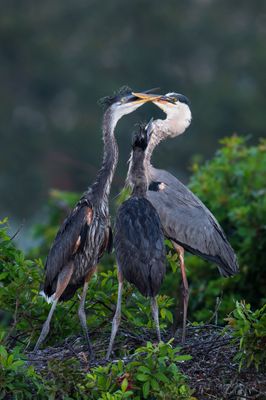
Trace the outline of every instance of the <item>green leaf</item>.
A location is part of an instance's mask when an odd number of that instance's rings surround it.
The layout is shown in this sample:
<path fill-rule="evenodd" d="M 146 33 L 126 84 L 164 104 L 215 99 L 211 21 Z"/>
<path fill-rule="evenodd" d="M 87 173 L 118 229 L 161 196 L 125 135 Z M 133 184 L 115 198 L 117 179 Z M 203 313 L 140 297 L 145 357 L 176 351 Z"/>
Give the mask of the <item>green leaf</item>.
<path fill-rule="evenodd" d="M 159 384 L 158 383 L 155 379 L 151 379 L 150 383 L 151 382 L 152 389 L 158 391 L 160 390 Z"/>
<path fill-rule="evenodd" d="M 2 280 L 6 278 L 9 274 L 8 272 L 4 272 L 0 274 L 0 280 Z"/>
<path fill-rule="evenodd" d="M 149 375 L 143 374 L 137 374 L 136 377 L 136 379 L 142 382 L 144 382 L 148 380 L 149 380 L 150 376 L 149 378 Z"/>
<path fill-rule="evenodd" d="M 148 397 L 150 390 L 150 382 L 148 381 L 146 382 L 145 382 L 142 388 L 143 393 L 143 397 L 146 399 Z"/>
<path fill-rule="evenodd" d="M 160 372 L 159 372 L 155 374 L 155 377 L 159 380 L 165 383 L 168 383 L 169 381 L 169 380 L 166 376 L 166 375 Z"/>
<path fill-rule="evenodd" d="M 170 323 L 173 323 L 173 316 L 171 312 L 172 311 L 166 310 L 165 309 L 165 313 L 166 317 Z"/>
<path fill-rule="evenodd" d="M 11 369 L 17 369 L 19 367 L 24 365 L 26 363 L 22 360 L 18 360 L 13 362 L 11 367 L 13 368 Z"/>
<path fill-rule="evenodd" d="M 175 361 L 179 362 L 191 360 L 192 358 L 192 356 L 190 355 L 177 355 L 179 356 L 175 356 Z"/>
<path fill-rule="evenodd" d="M 0 345 L 0 355 L 3 359 L 7 359 L 8 355 L 6 348 L 2 345 Z"/>
<path fill-rule="evenodd" d="M 128 385 L 128 381 L 125 377 L 122 382 L 121 387 L 122 392 L 126 392 Z"/>
<path fill-rule="evenodd" d="M 146 367 L 144 366 L 140 366 L 138 369 L 138 371 L 143 372 L 145 374 L 150 374 L 151 371 Z"/>

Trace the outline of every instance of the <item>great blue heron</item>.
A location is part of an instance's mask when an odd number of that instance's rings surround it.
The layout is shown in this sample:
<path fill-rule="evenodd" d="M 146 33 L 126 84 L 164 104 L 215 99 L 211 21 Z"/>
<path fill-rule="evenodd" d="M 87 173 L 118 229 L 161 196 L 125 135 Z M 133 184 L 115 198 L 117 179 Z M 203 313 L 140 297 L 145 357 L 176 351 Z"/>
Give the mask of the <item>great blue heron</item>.
<path fill-rule="evenodd" d="M 47 319 L 44 324 L 39 338 L 35 346 L 35 352 L 44 340 L 49 332 L 50 322 L 58 301 L 70 299 L 75 293 L 77 289 L 83 286 L 83 290 L 78 313 L 81 324 L 84 331 L 90 355 L 92 356 L 92 351 L 86 321 L 84 306 L 89 281 L 94 273 L 99 260 L 106 249 L 110 249 L 112 239 L 109 214 L 108 200 L 111 184 L 118 158 L 118 149 L 114 134 L 114 130 L 117 123 L 122 116 L 132 112 L 148 100 L 134 97 L 128 89 L 123 89 L 115 96 L 105 98 L 104 102 L 107 108 L 104 114 L 102 130 L 103 130 L 104 152 L 102 165 L 93 184 L 84 194 L 60 228 L 49 252 L 45 267 L 45 278 L 43 290 L 45 296 L 49 298 L 53 303 Z"/>
<path fill-rule="evenodd" d="M 133 148 L 131 176 L 133 188 L 132 196 L 120 206 L 116 217 L 114 239 L 114 244 L 118 268 L 118 281 L 119 283 L 117 305 L 115 314 L 112 324 L 112 330 L 110 342 L 107 354 L 107 359 L 109 359 L 112 349 L 116 333 L 120 322 L 121 314 L 121 305 L 123 278 L 135 285 L 142 294 L 147 297 L 151 297 L 151 306 L 153 318 L 156 326 L 157 335 L 159 341 L 161 340 L 159 324 L 158 309 L 156 298 L 165 274 L 165 253 L 164 238 L 162 228 L 159 217 L 155 209 L 150 202 L 146 199 L 147 187 L 147 178 L 145 174 L 143 162 L 149 131 L 146 135 L 145 127 L 141 126 L 139 133 L 133 138 Z"/>
<path fill-rule="evenodd" d="M 151 122 L 149 128 L 152 133 L 145 154 L 145 164 L 149 187 L 147 198 L 153 205 L 158 212 L 166 237 L 170 239 L 179 256 L 183 285 L 183 322 L 182 343 L 185 339 L 185 331 L 189 294 L 184 261 L 184 249 L 209 261 L 216 263 L 221 275 L 227 277 L 234 275 L 238 272 L 237 258 L 221 227 L 209 209 L 184 185 L 176 178 L 167 171 L 157 169 L 152 166 L 150 160 L 155 147 L 163 140 L 169 137 L 176 137 L 184 132 L 191 122 L 190 102 L 183 94 L 169 93 L 164 96 L 159 97 L 155 95 L 139 93 L 133 93 L 143 99 L 155 97 L 153 102 L 165 112 L 167 116 L 164 120 L 159 119 Z M 127 180 L 130 185 L 132 175 L 130 167 Z"/>

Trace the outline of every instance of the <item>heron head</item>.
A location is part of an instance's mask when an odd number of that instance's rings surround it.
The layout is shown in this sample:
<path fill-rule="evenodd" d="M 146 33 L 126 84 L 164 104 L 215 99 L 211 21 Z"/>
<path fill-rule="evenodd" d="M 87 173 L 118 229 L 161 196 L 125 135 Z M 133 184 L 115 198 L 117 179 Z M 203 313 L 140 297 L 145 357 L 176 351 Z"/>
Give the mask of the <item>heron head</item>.
<path fill-rule="evenodd" d="M 157 95 L 149 97 L 149 96 L 141 98 L 134 95 L 132 90 L 128 87 L 124 86 L 117 91 L 113 96 L 109 96 L 104 98 L 100 100 L 100 104 L 102 104 L 105 109 L 110 109 L 112 113 L 117 121 L 124 115 L 131 113 L 145 103 L 153 100 L 161 96 Z M 151 89 L 140 93 L 142 94 L 146 94 L 155 89 Z"/>
<path fill-rule="evenodd" d="M 137 93 L 133 92 L 133 95 L 137 96 L 143 99 L 148 98 L 157 106 L 162 109 L 167 116 L 165 124 L 168 128 L 168 136 L 173 137 L 183 133 L 190 124 L 192 119 L 190 107 L 190 103 L 189 99 L 185 96 L 181 94 L 173 92 L 167 94 L 162 96 L 156 95 L 155 94 Z"/>
<path fill-rule="evenodd" d="M 140 123 L 138 132 L 134 133 L 132 143 L 132 149 L 134 150 L 138 148 L 145 152 L 146 149 L 149 141 L 150 135 L 150 130 L 146 124 L 147 123 Z"/>

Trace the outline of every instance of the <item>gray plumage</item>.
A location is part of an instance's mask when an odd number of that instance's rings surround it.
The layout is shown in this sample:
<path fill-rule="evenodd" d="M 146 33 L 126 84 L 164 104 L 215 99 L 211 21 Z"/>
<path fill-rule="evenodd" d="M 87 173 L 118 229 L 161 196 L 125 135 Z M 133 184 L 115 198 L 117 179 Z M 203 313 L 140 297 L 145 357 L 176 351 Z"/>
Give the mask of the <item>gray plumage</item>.
<path fill-rule="evenodd" d="M 185 341 L 186 320 L 189 296 L 189 290 L 184 261 L 184 249 L 205 259 L 216 263 L 222 276 L 230 276 L 238 273 L 238 266 L 236 256 L 221 227 L 210 211 L 190 190 L 171 174 L 165 171 L 156 169 L 151 165 L 150 160 L 155 147 L 163 140 L 169 137 L 173 138 L 185 132 L 192 120 L 189 100 L 185 96 L 173 92 L 160 97 L 149 95 L 137 94 L 140 98 L 153 97 L 153 102 L 166 113 L 167 117 L 163 120 L 150 121 L 146 129 L 152 133 L 146 150 L 144 163 L 148 181 L 149 188 L 147 192 L 147 199 L 152 203 L 159 215 L 163 228 L 165 236 L 171 240 L 179 256 L 183 287 L 183 319 L 182 342 Z M 131 157 L 127 183 L 132 187 L 132 157 Z"/>
<path fill-rule="evenodd" d="M 136 286 L 143 296 L 150 297 L 155 297 L 158 293 L 165 274 L 165 251 L 163 235 L 160 221 L 157 212 L 147 199 L 134 196 L 122 204 L 117 213 L 114 240 L 114 245 L 118 264 L 125 279 Z"/>
<path fill-rule="evenodd" d="M 236 256 L 221 227 L 209 209 L 201 202 L 199 198 L 195 195 L 175 177 L 166 171 L 156 169 L 150 165 L 148 173 L 150 190 L 147 193 L 147 197 L 156 209 L 159 215 L 164 230 L 165 236 L 171 239 L 191 253 L 199 256 L 206 260 L 216 263 L 222 276 L 230 276 L 238 273 L 238 266 Z M 159 189 L 162 182 L 163 189 Z"/>
<path fill-rule="evenodd" d="M 116 217 L 114 239 L 114 244 L 117 261 L 123 275 L 129 282 L 133 283 L 144 296 L 149 296 L 153 297 L 157 295 L 161 285 L 165 272 L 165 250 L 163 233 L 159 217 L 155 209 L 150 202 L 146 199 L 147 185 L 147 180 L 143 165 L 144 153 L 147 143 L 142 143 L 138 135 L 134 139 L 134 145 L 132 167 L 133 191 L 132 196 L 121 205 L 119 209 Z M 143 134 L 141 126 L 139 135 Z"/>
<path fill-rule="evenodd" d="M 46 263 L 45 270 L 45 274 L 44 293 L 50 297 L 56 290 L 58 275 L 69 262 L 73 262 L 74 266 L 70 281 L 60 297 L 64 301 L 69 300 L 75 293 L 78 288 L 84 286 L 84 281 L 91 268 L 97 265 L 104 252 L 107 248 L 111 249 L 111 230 L 107 204 L 98 204 L 94 201 L 92 192 L 88 192 L 84 196 L 78 203 L 69 216 L 64 222 L 59 231 L 49 252 Z M 87 221 L 91 214 L 91 222 Z"/>
<path fill-rule="evenodd" d="M 53 303 L 48 316 L 44 324 L 39 338 L 35 346 L 35 352 L 44 340 L 49 332 L 51 319 L 58 301 L 70 299 L 79 287 L 83 287 L 78 313 L 88 346 L 89 353 L 92 358 L 92 348 L 90 342 L 86 320 L 85 303 L 89 282 L 96 269 L 98 263 L 105 250 L 112 247 L 108 200 L 111 184 L 118 159 L 118 149 L 114 134 L 115 127 L 119 119 L 124 115 L 132 112 L 145 102 L 135 97 L 128 88 L 123 88 L 117 95 L 105 98 L 103 102 L 106 106 L 103 121 L 104 156 L 102 166 L 98 173 L 95 183 L 87 190 L 68 217 L 63 223 L 56 236 L 48 255 L 45 268 L 44 294 L 52 299 Z"/>
<path fill-rule="evenodd" d="M 205 259 L 217 263 L 221 276 L 230 276 L 238 273 L 238 265 L 236 256 L 221 227 L 209 209 L 202 203 L 200 199 L 176 178 L 167 171 L 154 168 L 149 161 L 155 148 L 162 140 L 182 134 L 189 125 L 191 121 L 191 113 L 189 107 L 189 101 L 182 95 L 172 93 L 161 98 L 164 99 L 162 106 L 159 101 L 153 102 L 162 108 L 164 112 L 168 113 L 168 108 L 167 104 L 173 103 L 173 99 L 177 99 L 175 112 L 175 104 L 171 104 L 170 111 L 170 115 L 164 120 L 151 121 L 148 126 L 151 132 L 151 137 L 145 153 L 144 165 L 145 165 L 148 183 L 147 199 L 153 204 L 159 215 L 164 230 L 165 236 L 171 239 L 183 247 L 188 251 Z M 130 164 L 127 180 L 127 182 L 132 188 L 131 166 Z M 187 101 L 182 101 L 184 97 Z"/>
<path fill-rule="evenodd" d="M 56 290 L 58 276 L 69 263 L 73 263 L 73 272 L 67 286 L 60 297 L 60 300 L 68 300 L 73 296 L 78 288 L 84 285 L 85 279 L 90 272 L 98 263 L 105 250 L 110 247 L 111 231 L 108 202 L 111 181 L 117 164 L 118 156 L 118 151 L 116 142 L 113 134 L 110 130 L 112 116 L 112 112 L 109 108 L 104 115 L 103 123 L 104 141 L 105 146 L 104 151 L 104 160 L 95 182 L 86 192 L 66 219 L 59 230 L 49 252 L 45 267 L 45 274 L 44 293 L 50 297 Z"/>
<path fill-rule="evenodd" d="M 118 291 L 116 311 L 113 320 L 110 341 L 106 357 L 108 360 L 111 354 L 115 338 L 121 319 L 121 308 L 123 281 L 125 279 L 136 286 L 143 296 L 151 297 L 151 309 L 156 328 L 157 336 L 159 341 L 161 340 L 158 311 L 158 307 L 156 298 L 165 274 L 165 253 L 164 238 L 162 228 L 159 217 L 155 209 L 150 202 L 146 199 L 147 185 L 147 179 L 144 166 L 144 155 L 148 139 L 148 135 L 144 127 L 140 125 L 140 131 L 135 136 L 133 142 L 133 152 L 131 168 L 133 192 L 131 197 L 122 204 L 119 209 L 116 217 L 114 239 L 114 244 L 118 268 Z"/>

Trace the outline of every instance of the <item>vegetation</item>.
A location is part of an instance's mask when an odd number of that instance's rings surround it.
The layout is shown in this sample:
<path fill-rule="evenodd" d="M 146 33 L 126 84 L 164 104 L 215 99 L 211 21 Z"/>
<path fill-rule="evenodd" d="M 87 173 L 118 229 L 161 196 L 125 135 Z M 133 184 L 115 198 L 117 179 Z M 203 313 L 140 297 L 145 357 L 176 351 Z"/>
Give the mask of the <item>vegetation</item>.
<path fill-rule="evenodd" d="M 91 368 L 89 373 L 82 372 L 78 361 L 74 358 L 63 361 L 50 361 L 45 372 L 41 375 L 35 371 L 33 367 L 26 366 L 25 358 L 16 347 L 11 353 L 1 344 L 0 349 L 0 382 L 1 386 L 0 399 L 11 395 L 16 399 L 30 399 L 34 395 L 41 399 L 73 399 L 120 400 L 128 398 L 141 399 L 152 398 L 168 400 L 175 399 L 186 400 L 193 399 L 191 390 L 188 386 L 185 378 L 176 365 L 192 357 L 184 355 L 178 355 L 180 348 L 173 348 L 170 342 L 153 345 L 149 341 L 146 346 L 136 349 L 133 360 L 125 364 L 120 360 L 115 363 L 109 363 L 105 365 Z"/>
<path fill-rule="evenodd" d="M 210 268 L 210 264 L 193 257 L 188 260 L 189 272 L 191 278 L 192 296 L 195 300 L 191 305 L 198 319 L 205 319 L 211 317 L 211 303 L 214 297 L 222 298 L 220 309 L 221 316 L 231 311 L 234 305 L 234 300 L 244 299 L 254 307 L 262 306 L 265 302 L 266 272 L 264 265 L 264 256 L 266 249 L 266 198 L 265 194 L 266 172 L 266 143 L 264 139 L 256 146 L 248 146 L 246 138 L 235 136 L 221 140 L 223 145 L 213 159 L 201 166 L 196 163 L 193 167 L 194 174 L 191 180 L 190 187 L 211 210 L 224 229 L 237 255 L 240 268 L 240 273 L 233 278 L 227 279 L 220 278 L 216 270 Z"/>
<path fill-rule="evenodd" d="M 87 376 L 89 381 L 88 386 L 92 391 L 92 398 L 99 399 L 99 394 L 104 395 L 102 399 L 109 399 L 105 392 L 115 393 L 118 397 L 113 397 L 116 399 L 128 398 L 140 399 L 144 398 L 169 399 L 191 399 L 192 392 L 187 385 L 185 377 L 180 372 L 177 364 L 190 359 L 192 357 L 185 355 L 178 355 L 180 348 L 172 348 L 171 341 L 167 343 L 161 343 L 154 345 L 148 341 L 146 345 L 137 349 L 134 355 L 134 360 L 125 366 L 121 360 L 116 364 L 108 364 L 107 366 L 95 368 L 93 372 Z M 119 391 L 114 391 L 117 386 L 120 386 Z"/>
<path fill-rule="evenodd" d="M 32 392 L 41 399 L 76 399 L 91 398 L 109 400 L 132 398 L 193 399 L 193 392 L 179 367 L 179 362 L 188 363 L 190 357 L 182 354 L 169 342 L 156 345 L 148 342 L 133 351 L 128 351 L 119 346 L 114 350 L 118 362 L 95 366 L 84 371 L 77 359 L 49 360 L 46 370 L 41 373 L 28 364 L 26 354 L 34 345 L 50 307 L 39 295 L 39 287 L 42 277 L 44 260 L 52 240 L 60 223 L 80 195 L 56 191 L 52 191 L 47 210 L 48 221 L 35 227 L 35 234 L 39 244 L 26 255 L 15 245 L 15 238 L 8 235 L 8 219 L 0 221 L 0 311 L 1 323 L 0 346 L 0 398 L 7 398 L 12 394 L 15 399 L 30 398 Z M 265 323 L 265 295 L 264 290 L 266 279 L 262 254 L 266 252 L 265 217 L 266 213 L 265 192 L 266 144 L 262 140 L 258 145 L 248 146 L 247 140 L 236 136 L 223 140 L 223 145 L 212 160 L 203 166 L 193 165 L 194 174 L 190 186 L 211 209 L 224 228 L 237 254 L 240 267 L 240 275 L 230 279 L 219 278 L 216 267 L 193 256 L 185 257 L 192 294 L 190 298 L 189 318 L 199 324 L 208 321 L 218 313 L 220 322 L 230 313 L 228 319 L 234 342 L 238 347 L 236 358 L 241 369 L 253 364 L 260 370 L 265 367 L 266 328 Z M 117 289 L 116 268 L 113 255 L 104 257 L 97 274 L 91 281 L 86 303 L 87 319 L 90 332 L 102 332 L 108 337 L 111 327 L 111 321 L 115 308 Z M 121 329 L 126 329 L 136 336 L 140 336 L 146 330 L 154 329 L 150 312 L 149 301 L 144 298 L 128 284 L 123 293 Z M 174 319 L 176 299 L 180 280 L 177 256 L 169 245 L 168 259 L 169 266 L 165 282 L 158 300 L 160 315 L 160 324 L 163 334 L 171 330 Z M 71 301 L 58 305 L 46 345 L 54 345 L 71 335 L 77 335 L 80 331 L 77 313 L 78 301 L 76 295 Z M 106 349 L 100 350 L 100 357 L 104 357 Z M 246 299 L 251 305 L 239 301 L 235 300 Z M 219 307 L 215 306 L 219 297 Z"/>
<path fill-rule="evenodd" d="M 243 302 L 236 302 L 236 308 L 227 319 L 229 325 L 233 330 L 233 335 L 234 341 L 239 345 L 239 349 L 236 355 L 236 359 L 239 363 L 240 370 L 244 366 L 249 366 L 254 363 L 257 370 L 260 369 L 264 370 L 266 366 L 266 303 L 263 307 L 252 312 L 250 305 Z"/>

